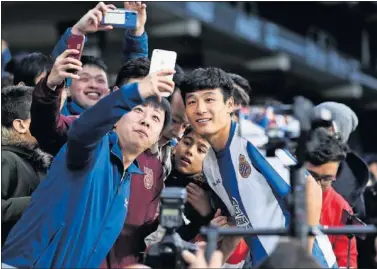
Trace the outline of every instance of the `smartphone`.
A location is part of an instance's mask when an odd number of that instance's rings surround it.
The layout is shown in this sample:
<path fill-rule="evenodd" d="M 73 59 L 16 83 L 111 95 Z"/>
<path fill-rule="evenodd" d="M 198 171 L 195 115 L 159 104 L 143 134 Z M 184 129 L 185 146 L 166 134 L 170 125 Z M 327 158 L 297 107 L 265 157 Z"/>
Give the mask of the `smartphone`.
<path fill-rule="evenodd" d="M 346 210 L 344 209 L 342 210 L 341 223 L 344 225 L 353 225 L 362 226 L 366 226 L 366 224 L 357 217 Z M 365 240 L 366 238 L 366 234 L 357 234 L 357 237 L 361 238 L 359 239 Z"/>
<path fill-rule="evenodd" d="M 67 49 L 74 49 L 79 51 L 79 54 L 75 54 L 68 56 L 79 60 L 80 60 L 82 55 L 83 50 L 85 41 L 85 36 L 77 35 L 72 35 L 71 33 L 71 35 L 67 42 Z M 78 71 L 73 69 L 72 69 L 68 69 L 67 72 L 72 73 L 74 73 Z"/>
<path fill-rule="evenodd" d="M 150 67 L 149 74 L 165 69 L 170 69 L 174 70 L 176 65 L 177 53 L 174 51 L 170 51 L 158 49 L 154 49 L 152 53 L 151 63 Z M 171 93 L 162 93 L 161 95 L 165 97 L 169 97 Z M 173 80 L 173 75 L 168 76 L 169 80 Z"/>
<path fill-rule="evenodd" d="M 105 14 L 102 20 L 101 24 L 104 25 L 111 25 L 115 28 L 136 29 L 138 12 L 124 9 L 116 9 L 114 10 L 108 10 Z"/>

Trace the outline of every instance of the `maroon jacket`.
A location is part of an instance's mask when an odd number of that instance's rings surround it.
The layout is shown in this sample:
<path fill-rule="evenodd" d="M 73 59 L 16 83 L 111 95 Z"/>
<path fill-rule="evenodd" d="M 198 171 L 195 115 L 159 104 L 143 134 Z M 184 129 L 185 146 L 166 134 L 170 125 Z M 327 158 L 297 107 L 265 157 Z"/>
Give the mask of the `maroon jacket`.
<path fill-rule="evenodd" d="M 139 262 L 138 256 L 140 252 L 145 251 L 144 238 L 157 229 L 158 223 L 156 217 L 159 201 L 160 193 L 163 187 L 163 169 L 161 164 L 154 155 L 147 151 L 142 154 L 136 159 L 138 166 L 144 173 L 144 175 L 133 175 L 131 182 L 131 190 L 128 208 L 128 214 L 122 231 L 110 252 L 106 260 L 102 263 L 101 268 L 119 268 Z M 30 129 L 32 134 L 37 140 L 43 150 L 55 156 L 67 140 L 67 132 L 70 125 L 77 117 L 75 116 L 64 116 L 60 114 L 61 93 L 64 87 L 64 84 L 58 86 L 54 92 L 46 86 L 47 76 L 36 85 L 33 94 L 33 99 L 31 109 L 31 124 Z"/>

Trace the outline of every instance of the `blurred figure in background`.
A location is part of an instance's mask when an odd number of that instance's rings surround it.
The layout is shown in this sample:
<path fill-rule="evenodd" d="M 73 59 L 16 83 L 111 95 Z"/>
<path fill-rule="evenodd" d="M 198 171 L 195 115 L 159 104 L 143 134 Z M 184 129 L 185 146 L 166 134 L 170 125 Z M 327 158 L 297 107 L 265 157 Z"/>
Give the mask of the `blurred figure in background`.
<path fill-rule="evenodd" d="M 320 225 L 330 227 L 347 225 L 343 221 L 344 210 L 352 214 L 352 209 L 345 199 L 335 191 L 332 185 L 335 181 L 340 163 L 346 159 L 348 148 L 341 140 L 334 136 L 326 129 L 322 128 L 315 129 L 314 135 L 319 143 L 314 150 L 308 153 L 308 162 L 307 169 L 314 178 L 321 186 L 323 193 L 323 202 Z M 351 244 L 350 251 L 350 262 L 349 266 L 352 268 L 357 268 L 357 256 L 356 239 L 354 236 L 350 241 L 346 235 L 337 236 L 329 235 L 329 239 L 332 245 L 337 261 L 339 267 L 348 267 L 348 244 Z"/>
<path fill-rule="evenodd" d="M 352 149 L 347 155 L 346 159 L 341 162 L 338 170 L 336 180 L 333 184 L 335 191 L 342 195 L 351 206 L 359 218 L 365 218 L 365 204 L 363 194 L 369 179 L 369 172 L 366 164 Z M 355 113 L 347 106 L 343 104 L 334 102 L 325 102 L 316 106 L 313 111 L 313 117 L 319 114 L 322 109 L 326 109 L 330 111 L 332 115 L 332 119 L 334 123 L 332 127 L 317 125 L 319 127 L 327 127 L 335 135 L 339 136 L 343 143 L 347 143 L 350 135 L 358 127 L 358 119 Z M 318 119 L 313 118 L 315 123 Z"/>
<path fill-rule="evenodd" d="M 366 212 L 365 222 L 368 224 L 372 224 L 377 225 L 377 154 L 367 154 L 364 158 L 365 162 L 368 164 L 370 172 L 370 178 L 368 184 L 364 193 L 365 206 Z M 377 243 L 376 235 L 367 235 L 366 240 L 361 240 L 358 238 L 357 242 L 358 246 L 359 256 L 358 262 L 360 268 L 377 268 L 377 253 L 374 247 L 375 238 Z"/>
<path fill-rule="evenodd" d="M 13 80 L 14 85 L 19 85 L 34 86 L 51 70 L 53 63 L 52 58 L 42 53 L 35 52 L 29 54 L 22 58 L 21 62 L 16 62 L 13 68 L 14 82 Z"/>
<path fill-rule="evenodd" d="M 11 86 L 2 89 L 1 98 L 1 115 L 2 123 L 1 136 L 2 151 L 1 174 L 2 216 L 2 246 L 5 241 L 10 231 L 19 219 L 29 203 L 32 193 L 36 189 L 51 163 L 52 156 L 41 151 L 37 144 L 36 140 L 31 134 L 29 129 L 30 123 L 30 108 L 32 100 L 32 92 L 33 88 L 24 86 Z"/>

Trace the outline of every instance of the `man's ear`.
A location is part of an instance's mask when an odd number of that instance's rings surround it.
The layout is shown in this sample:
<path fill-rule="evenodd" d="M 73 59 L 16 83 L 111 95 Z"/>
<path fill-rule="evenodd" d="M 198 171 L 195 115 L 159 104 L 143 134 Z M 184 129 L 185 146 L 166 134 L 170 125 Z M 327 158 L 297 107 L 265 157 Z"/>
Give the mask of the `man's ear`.
<path fill-rule="evenodd" d="M 234 99 L 232 95 L 226 102 L 226 105 L 227 111 L 229 114 L 233 112 L 234 110 L 235 105 L 234 104 Z"/>
<path fill-rule="evenodd" d="M 118 86 L 114 86 L 113 88 L 113 92 L 119 90 L 119 87 Z"/>
<path fill-rule="evenodd" d="M 18 83 L 17 86 L 26 86 L 26 84 L 25 83 L 21 81 L 21 82 Z"/>
<path fill-rule="evenodd" d="M 28 131 L 28 127 L 25 121 L 20 119 L 15 119 L 17 120 L 14 120 L 12 124 L 13 128 L 17 133 L 22 134 L 26 134 Z"/>

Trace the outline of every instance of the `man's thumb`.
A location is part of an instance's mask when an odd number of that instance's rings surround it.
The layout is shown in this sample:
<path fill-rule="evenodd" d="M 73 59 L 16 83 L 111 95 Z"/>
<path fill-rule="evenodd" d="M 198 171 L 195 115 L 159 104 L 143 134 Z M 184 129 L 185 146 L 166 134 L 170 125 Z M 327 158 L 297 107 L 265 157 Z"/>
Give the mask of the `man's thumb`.
<path fill-rule="evenodd" d="M 217 217 L 221 216 L 221 209 L 217 209 L 217 210 L 214 217 L 216 218 Z"/>

